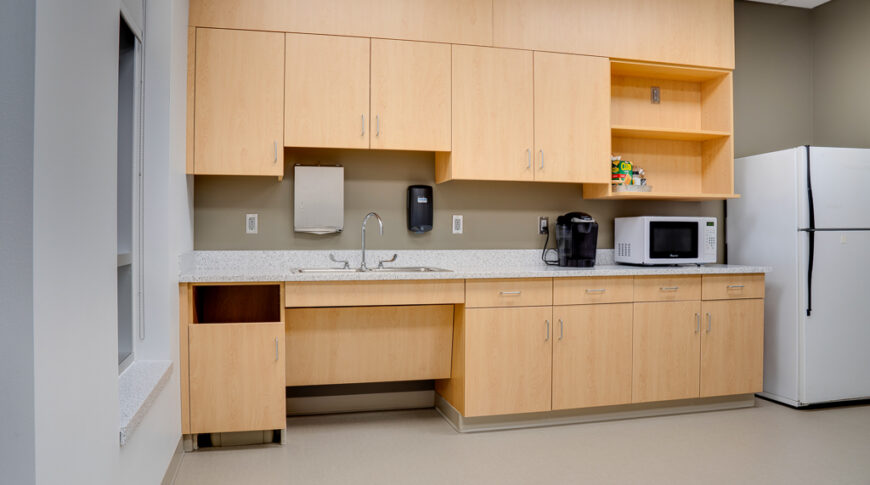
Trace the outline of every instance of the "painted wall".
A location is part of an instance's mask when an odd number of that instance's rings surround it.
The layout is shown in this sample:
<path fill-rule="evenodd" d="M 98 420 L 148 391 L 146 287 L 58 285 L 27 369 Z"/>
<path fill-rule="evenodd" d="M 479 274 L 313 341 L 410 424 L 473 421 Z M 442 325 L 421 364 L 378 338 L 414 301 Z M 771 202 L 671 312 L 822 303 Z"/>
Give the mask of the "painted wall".
<path fill-rule="evenodd" d="M 814 143 L 821 146 L 870 147 L 870 74 L 870 0 L 834 0 L 812 10 L 812 23 Z"/>
<path fill-rule="evenodd" d="M 0 406 L 0 481 L 17 484 L 33 483 L 35 479 L 34 357 L 33 312 L 33 153 L 35 14 L 34 2 L 27 0 L 0 1 L 0 115 L 0 310 Z"/>

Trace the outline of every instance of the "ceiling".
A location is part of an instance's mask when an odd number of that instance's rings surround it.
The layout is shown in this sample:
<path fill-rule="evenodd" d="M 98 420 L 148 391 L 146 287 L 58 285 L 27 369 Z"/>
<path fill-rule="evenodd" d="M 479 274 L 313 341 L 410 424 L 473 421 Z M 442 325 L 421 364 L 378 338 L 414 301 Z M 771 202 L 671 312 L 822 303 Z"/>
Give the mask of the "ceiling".
<path fill-rule="evenodd" d="M 775 4 L 779 5 L 796 7 L 807 8 L 813 8 L 825 3 L 831 0 L 749 0 L 761 3 Z"/>

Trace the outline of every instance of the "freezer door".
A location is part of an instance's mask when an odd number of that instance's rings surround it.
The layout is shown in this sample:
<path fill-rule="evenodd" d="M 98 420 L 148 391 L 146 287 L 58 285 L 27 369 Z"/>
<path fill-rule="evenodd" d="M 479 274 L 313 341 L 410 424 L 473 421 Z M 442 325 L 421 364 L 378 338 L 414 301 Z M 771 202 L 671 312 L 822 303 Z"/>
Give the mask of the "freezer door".
<path fill-rule="evenodd" d="M 839 231 L 835 232 L 817 232 L 815 243 L 815 266 L 813 280 L 813 311 L 810 317 L 801 316 L 801 345 L 803 349 L 801 363 L 800 402 L 813 403 L 870 397 L 870 314 L 868 310 L 870 263 L 867 252 L 870 247 L 870 231 Z M 801 277 L 801 296 L 804 301 L 806 293 L 806 278 Z"/>
<path fill-rule="evenodd" d="M 810 166 L 815 215 L 815 227 L 820 228 L 870 228 L 870 192 L 867 188 L 867 183 L 870 178 L 870 149 L 810 147 Z M 807 210 L 802 211 L 801 227 L 808 227 L 809 222 Z M 804 170 L 803 178 L 807 177 Z"/>

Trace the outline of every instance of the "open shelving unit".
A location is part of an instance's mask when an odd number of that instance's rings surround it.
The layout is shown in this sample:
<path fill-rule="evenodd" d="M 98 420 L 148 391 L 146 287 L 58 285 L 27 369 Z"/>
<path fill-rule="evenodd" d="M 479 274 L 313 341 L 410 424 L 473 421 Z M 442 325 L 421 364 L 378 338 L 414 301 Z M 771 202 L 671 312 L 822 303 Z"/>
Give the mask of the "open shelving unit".
<path fill-rule="evenodd" d="M 718 200 L 740 197 L 733 191 L 733 99 L 732 72 L 725 70 L 675 66 L 639 62 L 612 60 L 611 65 L 611 152 L 643 169 L 652 192 L 614 192 L 610 184 L 584 184 L 583 190 L 585 199 Z M 659 88 L 659 102 L 652 100 L 652 88 Z"/>

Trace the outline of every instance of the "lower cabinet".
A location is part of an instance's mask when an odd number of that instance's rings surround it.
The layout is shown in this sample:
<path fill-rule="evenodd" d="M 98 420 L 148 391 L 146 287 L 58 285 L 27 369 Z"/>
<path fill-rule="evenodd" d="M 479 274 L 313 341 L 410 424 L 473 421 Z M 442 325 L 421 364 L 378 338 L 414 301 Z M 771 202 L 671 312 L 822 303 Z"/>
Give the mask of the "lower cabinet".
<path fill-rule="evenodd" d="M 761 392 L 763 387 L 763 347 L 764 327 L 763 323 L 764 299 L 736 299 L 738 300 L 706 301 L 702 302 L 703 328 L 701 335 L 700 396 L 705 397 Z"/>
<path fill-rule="evenodd" d="M 554 330 L 552 322 L 552 306 L 542 307 L 493 308 L 466 309 L 465 314 L 465 416 L 480 416 L 547 411 L 551 410 L 551 377 Z"/>
<path fill-rule="evenodd" d="M 554 307 L 554 338 L 553 351 L 552 410 L 624 404 L 631 402 L 632 390 L 632 319 L 633 309 L 631 303 L 616 304 L 598 304 Z"/>
<path fill-rule="evenodd" d="M 190 433 L 232 432 L 236 431 L 282 429 L 286 426 L 284 374 L 284 322 L 268 323 L 225 323 L 189 325 Z"/>
<path fill-rule="evenodd" d="M 701 301 L 679 301 L 675 302 L 634 303 L 632 402 L 636 403 L 691 398 L 699 398 L 700 325 Z"/>

